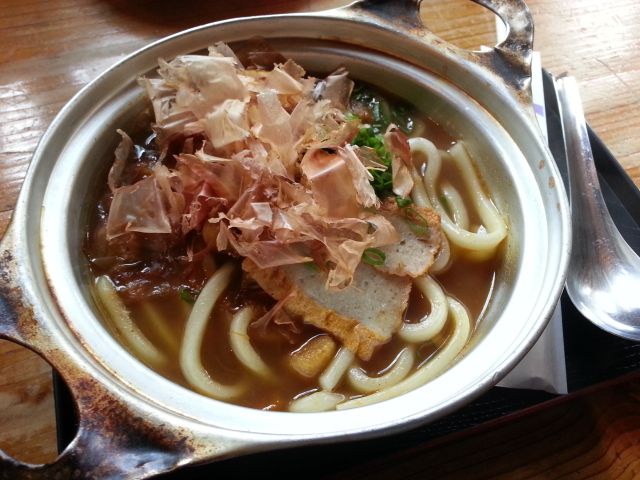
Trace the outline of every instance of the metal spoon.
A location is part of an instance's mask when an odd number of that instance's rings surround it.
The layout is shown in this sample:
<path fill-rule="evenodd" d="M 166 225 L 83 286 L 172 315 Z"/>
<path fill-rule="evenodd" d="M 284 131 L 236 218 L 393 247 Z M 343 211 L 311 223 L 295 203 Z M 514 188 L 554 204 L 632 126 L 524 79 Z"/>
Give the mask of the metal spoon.
<path fill-rule="evenodd" d="M 556 80 L 557 91 L 569 168 L 573 247 L 566 284 L 567 291 L 576 308 L 588 319 L 601 328 L 616 335 L 633 340 L 640 340 L 640 258 L 621 236 L 607 209 L 600 188 L 589 141 L 582 107 L 575 78 L 565 76 Z"/>

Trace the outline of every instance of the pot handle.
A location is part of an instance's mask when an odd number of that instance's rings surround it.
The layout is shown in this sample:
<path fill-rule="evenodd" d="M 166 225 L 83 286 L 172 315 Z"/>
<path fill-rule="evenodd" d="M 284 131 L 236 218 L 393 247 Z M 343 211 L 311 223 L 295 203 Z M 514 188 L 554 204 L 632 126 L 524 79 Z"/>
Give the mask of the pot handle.
<path fill-rule="evenodd" d="M 507 29 L 507 34 L 504 40 L 488 51 L 471 52 L 449 44 L 448 47 L 462 56 L 469 57 L 497 74 L 518 91 L 526 90 L 529 86 L 534 29 L 532 16 L 524 0 L 471 0 L 492 11 L 503 21 Z M 352 11 L 371 18 L 395 29 L 400 28 L 418 38 L 434 36 L 422 22 L 420 14 L 420 5 L 423 0 L 361 0 L 346 7 Z"/>
<path fill-rule="evenodd" d="M 98 382 L 66 351 L 38 320 L 37 315 L 21 289 L 18 272 L 19 268 L 15 255 L 13 230 L 11 225 L 0 243 L 0 338 L 16 342 L 34 351 L 47 360 L 62 376 L 73 393 L 77 406 L 79 421 L 78 433 L 72 442 L 53 463 L 41 465 L 25 464 L 9 456 L 0 449 L 0 480 L 67 478 L 143 478 L 173 469 L 194 460 L 194 453 L 186 435 L 177 433 L 177 429 L 159 427 L 160 423 L 137 411 Z M 227 450 L 223 443 L 221 451 Z"/>
<path fill-rule="evenodd" d="M 488 57 L 496 72 L 513 83 L 520 90 L 528 86 L 528 82 L 523 83 L 522 79 L 529 79 L 531 75 L 531 63 L 534 34 L 534 25 L 531 13 L 524 0 L 472 0 L 494 12 L 505 24 L 507 28 L 507 37 L 488 52 L 475 52 L 479 55 Z M 500 67 L 507 67 L 506 71 Z"/>
<path fill-rule="evenodd" d="M 145 437 L 137 437 L 125 430 L 111 439 L 101 433 L 97 433 L 85 424 L 81 426 L 75 439 L 52 464 L 35 465 L 23 463 L 9 456 L 0 449 L 0 480 L 45 480 L 53 478 L 61 478 L 140 479 L 175 469 L 178 465 L 186 463 L 176 453 L 166 449 L 164 451 L 150 445 Z"/>

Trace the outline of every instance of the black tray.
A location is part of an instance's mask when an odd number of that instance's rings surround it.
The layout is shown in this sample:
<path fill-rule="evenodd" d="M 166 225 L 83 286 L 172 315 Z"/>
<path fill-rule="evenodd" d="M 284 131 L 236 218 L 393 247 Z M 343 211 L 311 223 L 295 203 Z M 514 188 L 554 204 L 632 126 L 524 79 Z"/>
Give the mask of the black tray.
<path fill-rule="evenodd" d="M 313 465 L 312 478 L 325 477 L 383 455 L 424 444 L 437 438 L 472 428 L 508 415 L 515 415 L 553 399 L 556 395 L 538 391 L 495 387 L 464 408 L 438 421 L 403 433 L 372 440 L 342 443 L 337 445 L 304 447 L 250 455 L 218 462 L 208 465 L 187 468 L 161 477 L 169 479 L 187 479 L 210 478 L 212 474 L 222 478 L 247 476 L 257 471 L 268 478 L 276 475 L 288 477 L 288 473 L 303 472 L 309 477 L 309 466 Z M 580 315 L 564 293 L 561 300 L 568 385 L 570 393 L 607 381 L 637 370 L 640 365 L 640 344 L 625 340 L 606 333 L 594 326 Z M 604 196 L 616 224 L 631 247 L 640 254 L 640 192 L 599 138 L 589 127 L 589 134 Z M 566 159 L 554 86 L 551 76 L 545 72 L 543 77 L 550 148 L 560 168 L 564 182 L 568 186 Z M 54 372 L 54 390 L 56 409 L 58 447 L 61 452 L 74 437 L 77 427 L 74 404 L 65 385 Z"/>

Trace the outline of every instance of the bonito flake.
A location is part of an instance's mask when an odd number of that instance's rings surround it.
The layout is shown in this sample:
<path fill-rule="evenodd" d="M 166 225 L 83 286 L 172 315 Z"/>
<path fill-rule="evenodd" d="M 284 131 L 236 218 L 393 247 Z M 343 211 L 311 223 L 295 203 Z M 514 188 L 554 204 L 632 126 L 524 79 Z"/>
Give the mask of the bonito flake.
<path fill-rule="evenodd" d="M 275 64 L 271 69 L 245 68 L 228 45 L 218 44 L 209 49 L 209 55 L 184 55 L 169 61 L 159 60 L 158 78 L 139 79 L 150 99 L 155 119 L 153 127 L 160 156 L 158 163 L 145 178 L 131 185 L 122 185 L 122 164 L 133 152 L 133 142 L 123 133 L 108 180 L 114 194 L 107 225 L 107 237 L 111 239 L 130 232 L 149 234 L 171 234 L 181 238 L 210 224 L 216 227 L 216 243 L 209 248 L 248 258 L 261 268 L 312 262 L 327 272 L 327 287 L 343 288 L 349 285 L 365 250 L 398 242 L 400 237 L 390 222 L 376 211 L 380 203 L 370 183 L 370 169 L 380 167 L 367 159 L 367 152 L 350 145 L 359 127 L 359 120 L 346 115 L 353 84 L 344 68 L 322 79 L 310 76 L 292 60 Z M 143 200 L 147 202 L 145 207 L 136 204 Z"/>

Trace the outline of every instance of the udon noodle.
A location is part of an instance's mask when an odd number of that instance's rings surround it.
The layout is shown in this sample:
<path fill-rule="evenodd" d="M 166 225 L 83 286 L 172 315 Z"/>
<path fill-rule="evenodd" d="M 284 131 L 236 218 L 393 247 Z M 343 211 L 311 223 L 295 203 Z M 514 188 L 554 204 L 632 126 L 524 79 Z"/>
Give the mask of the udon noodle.
<path fill-rule="evenodd" d="M 204 60 L 192 56 L 161 63 L 161 80 L 143 79 L 154 107 L 155 132 L 145 144 L 137 146 L 124 134 L 109 176 L 109 185 L 97 207 L 86 248 L 95 277 L 95 294 L 111 331 L 130 352 L 159 373 L 205 396 L 250 407 L 305 412 L 348 409 L 386 400 L 419 388 L 449 368 L 464 349 L 486 304 L 508 227 L 491 199 L 463 141 L 454 141 L 427 116 L 364 85 L 353 86 L 342 70 L 322 81 L 307 76 L 291 61 L 245 69 L 227 46 L 217 45 Z M 367 271 L 363 285 L 397 281 L 398 270 L 406 272 L 407 298 L 390 335 L 367 350 L 348 336 L 364 327 L 358 323 L 347 332 L 331 330 L 330 321 L 339 309 L 385 310 L 364 288 L 355 297 L 365 305 L 351 306 L 352 296 L 322 310 L 327 327 L 298 305 L 312 302 L 315 309 L 334 291 L 349 291 Z M 379 236 L 386 231 L 397 240 L 403 224 L 421 243 L 441 232 L 431 264 L 422 272 L 411 274 L 414 261 L 388 265 L 395 254 Z M 312 218 L 311 214 L 286 216 L 299 207 L 301 197 L 331 203 L 303 239 L 314 248 L 299 250 L 300 243 L 286 243 L 287 260 L 283 260 L 283 227 L 275 228 L 277 214 L 284 222 Z M 188 68 L 197 61 L 221 69 L 217 78 L 230 81 L 219 111 L 199 113 L 207 87 Z M 303 108 L 324 109 L 322 138 L 300 148 L 319 128 L 286 125 L 294 137 L 294 150 L 275 143 L 273 135 L 289 138 L 282 121 L 292 122 Z M 266 184 L 237 192 L 231 182 L 255 166 L 256 155 L 263 155 Z M 263 272 L 274 272 L 298 286 L 282 294 Z M 301 297 L 301 292 L 319 275 L 327 291 Z M 359 257 L 341 263 L 335 252 L 355 250 Z M 345 236 L 331 245 L 326 235 L 333 235 L 348 221 Z M 255 202 L 240 205 L 250 189 L 262 189 Z M 265 255 L 257 259 L 244 241 L 250 237 Z M 343 180 L 350 175 L 357 191 L 340 192 Z M 228 139 L 217 143 L 210 131 L 223 128 Z M 191 110 L 175 110 L 188 94 Z M 131 207 L 129 202 L 140 198 L 152 205 Z M 233 216 L 244 207 L 252 209 L 249 217 Z M 295 196 L 295 201 L 282 208 L 283 195 Z M 350 202 L 358 205 L 359 213 L 345 213 Z M 114 211 L 127 211 L 121 226 Z M 401 146 L 406 145 L 409 158 L 402 163 Z M 329 192 L 321 190 L 321 180 L 331 182 Z M 338 155 L 348 165 L 330 163 Z M 264 113 L 269 103 L 277 114 Z M 248 104 L 248 119 L 239 119 Z M 308 235 L 323 230 L 311 243 Z M 366 237 L 366 250 L 356 242 Z M 326 172 L 336 167 L 339 177 Z M 193 84 L 180 84 L 187 76 Z"/>

